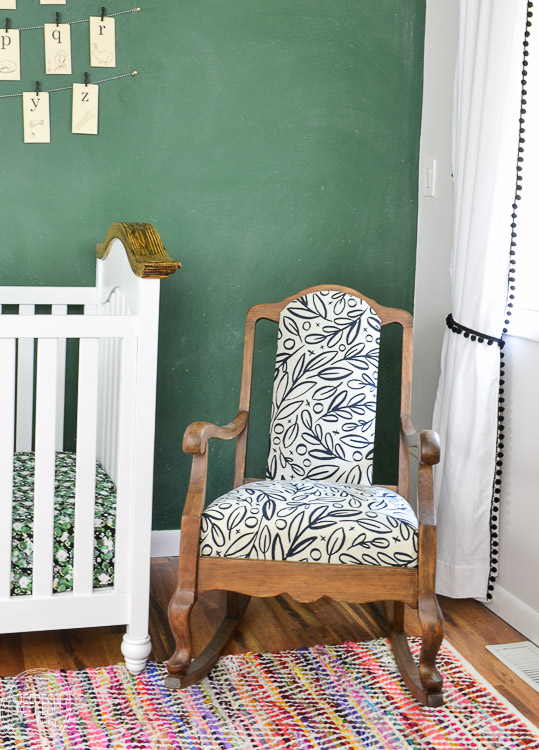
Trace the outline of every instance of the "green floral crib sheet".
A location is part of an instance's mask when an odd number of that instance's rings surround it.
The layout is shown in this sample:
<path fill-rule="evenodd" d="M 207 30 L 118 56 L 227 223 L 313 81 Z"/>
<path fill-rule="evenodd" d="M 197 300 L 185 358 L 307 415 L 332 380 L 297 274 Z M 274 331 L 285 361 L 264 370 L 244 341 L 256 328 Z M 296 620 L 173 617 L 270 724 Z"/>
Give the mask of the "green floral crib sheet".
<path fill-rule="evenodd" d="M 32 452 L 17 452 L 14 457 L 12 537 L 11 595 L 27 595 L 32 593 L 32 564 L 34 500 L 34 476 L 35 458 Z M 55 466 L 54 541 L 53 566 L 53 591 L 57 593 L 73 590 L 73 568 L 76 454 L 57 451 Z M 94 589 L 113 585 L 116 502 L 116 486 L 101 466 L 97 463 L 94 522 L 94 572 L 93 581 Z"/>

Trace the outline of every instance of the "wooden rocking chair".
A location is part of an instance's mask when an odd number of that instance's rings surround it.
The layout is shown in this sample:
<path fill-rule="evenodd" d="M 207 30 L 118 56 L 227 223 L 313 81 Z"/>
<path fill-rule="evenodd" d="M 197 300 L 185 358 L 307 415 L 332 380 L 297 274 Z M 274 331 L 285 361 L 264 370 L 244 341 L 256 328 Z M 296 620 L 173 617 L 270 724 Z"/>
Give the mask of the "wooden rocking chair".
<path fill-rule="evenodd" d="M 278 303 L 257 305 L 248 310 L 239 409 L 232 423 L 222 427 L 205 422 L 192 423 L 185 432 L 183 450 L 193 455 L 192 473 L 182 523 L 177 589 L 169 604 L 169 621 L 177 646 L 168 663 L 167 687 L 181 689 L 200 679 L 212 668 L 238 624 L 250 596 L 266 597 L 286 593 L 303 603 L 325 596 L 348 602 L 387 601 L 390 637 L 399 669 L 412 694 L 427 707 L 443 704 L 442 679 L 434 663 L 443 637 L 443 620 L 435 594 L 436 531 L 432 489 L 432 465 L 439 461 L 439 438 L 433 431 L 416 432 L 410 420 L 412 333 L 412 317 L 406 311 L 385 307 L 347 287 L 322 285 L 307 289 Z M 381 325 L 396 323 L 402 327 L 401 404 L 398 486 L 372 485 L 372 466 Z M 245 468 L 255 329 L 259 318 L 279 322 L 278 340 L 266 480 L 245 479 Z M 191 660 L 190 612 L 199 594 L 212 589 L 227 590 L 227 611 L 209 646 L 195 659 Z M 209 438 L 237 439 L 233 490 L 205 507 L 208 443 Z M 404 604 L 417 609 L 423 634 L 418 666 L 412 657 L 404 630 Z M 419 453 L 418 514 L 407 504 L 409 451 L 413 446 Z"/>

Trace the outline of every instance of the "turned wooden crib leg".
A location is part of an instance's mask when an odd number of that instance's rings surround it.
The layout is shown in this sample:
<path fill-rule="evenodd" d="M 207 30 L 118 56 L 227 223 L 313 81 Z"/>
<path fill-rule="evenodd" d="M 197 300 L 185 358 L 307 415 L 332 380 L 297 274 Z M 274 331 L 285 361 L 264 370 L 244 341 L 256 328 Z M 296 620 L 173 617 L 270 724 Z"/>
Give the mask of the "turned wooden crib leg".
<path fill-rule="evenodd" d="M 152 647 L 149 631 L 149 568 L 145 571 L 146 577 L 138 576 L 137 583 L 132 592 L 131 600 L 129 608 L 129 617 L 125 634 L 122 641 L 121 649 L 127 667 L 131 674 L 139 674 L 145 669 Z"/>
<path fill-rule="evenodd" d="M 150 636 L 147 634 L 141 637 L 136 637 L 131 627 L 128 627 L 126 634 L 122 637 L 121 650 L 124 657 L 126 666 L 130 673 L 134 675 L 141 673 L 145 669 L 148 657 L 150 654 L 152 647 Z"/>

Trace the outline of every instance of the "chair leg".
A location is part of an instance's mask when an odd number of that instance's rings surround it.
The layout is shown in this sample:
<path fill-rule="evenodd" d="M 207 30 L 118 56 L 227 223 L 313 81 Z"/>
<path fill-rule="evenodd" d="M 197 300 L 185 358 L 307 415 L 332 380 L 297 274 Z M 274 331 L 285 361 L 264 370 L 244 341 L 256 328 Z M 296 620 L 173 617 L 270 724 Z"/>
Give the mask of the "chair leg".
<path fill-rule="evenodd" d="M 177 646 L 176 652 L 167 663 L 168 675 L 165 681 L 166 687 L 174 689 L 183 689 L 203 678 L 211 670 L 218 660 L 227 644 L 239 625 L 250 598 L 233 592 L 227 592 L 227 598 L 225 614 L 211 641 L 197 658 L 191 661 L 191 639 L 189 625 L 189 615 L 194 602 L 186 607 L 183 603 L 187 597 L 178 597 L 179 601 L 178 605 L 174 604 L 178 594 L 193 593 L 180 591 L 172 598 L 169 610 L 169 621 L 175 637 Z"/>
<path fill-rule="evenodd" d="M 437 707 L 443 705 L 443 696 L 442 692 L 443 680 L 435 665 L 435 659 L 443 639 L 443 617 L 435 596 L 420 600 L 418 611 L 422 634 L 422 643 L 418 668 L 411 653 L 404 628 L 404 605 L 400 602 L 394 603 L 393 622 L 390 637 L 397 663 L 403 679 L 413 696 L 424 705 L 431 707 Z"/>
<path fill-rule="evenodd" d="M 405 607 L 403 602 L 395 601 L 393 604 L 393 611 L 392 618 L 391 629 L 397 632 L 402 632 L 404 629 Z"/>
<path fill-rule="evenodd" d="M 169 624 L 176 643 L 176 648 L 174 653 L 166 663 L 169 675 L 180 675 L 185 673 L 191 663 L 192 641 L 190 623 L 190 615 L 197 598 L 195 592 L 187 590 L 177 589 L 169 604 L 168 611 Z"/>
<path fill-rule="evenodd" d="M 427 694 L 434 700 L 441 701 L 434 705 L 441 705 L 443 701 L 442 691 L 443 679 L 435 665 L 436 657 L 443 640 L 444 631 L 443 616 L 437 600 L 435 596 L 420 603 L 418 611 L 422 632 L 422 643 L 419 664 L 419 673 L 422 684 Z"/>

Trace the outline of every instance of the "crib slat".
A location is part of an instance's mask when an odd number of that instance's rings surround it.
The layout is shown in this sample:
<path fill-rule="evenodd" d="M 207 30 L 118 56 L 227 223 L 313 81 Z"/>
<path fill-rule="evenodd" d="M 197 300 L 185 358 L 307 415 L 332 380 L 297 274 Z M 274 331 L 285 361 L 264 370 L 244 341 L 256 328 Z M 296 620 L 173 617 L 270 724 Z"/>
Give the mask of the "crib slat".
<path fill-rule="evenodd" d="M 137 339 L 131 337 L 123 339 L 121 349 L 119 402 L 118 455 L 117 475 L 116 479 L 117 493 L 115 547 L 115 589 L 120 592 L 130 590 L 130 550 L 133 522 L 132 514 L 134 437 L 136 430 L 136 382 L 131 373 L 136 371 Z"/>
<path fill-rule="evenodd" d="M 64 421 L 65 395 L 65 378 L 66 356 L 66 339 L 58 339 L 58 366 L 57 389 L 56 414 L 56 451 L 63 451 Z M 52 306 L 52 315 L 67 315 L 67 305 L 56 304 Z"/>
<path fill-rule="evenodd" d="M 32 451 L 33 414 L 34 404 L 34 338 L 19 338 L 18 342 L 17 371 L 17 398 L 16 451 Z M 19 316 L 34 316 L 35 305 L 19 305 Z"/>
<path fill-rule="evenodd" d="M 118 419 L 118 408 L 119 388 L 120 374 L 121 342 L 119 339 L 112 339 L 111 379 L 110 386 L 111 390 L 112 408 L 110 412 L 110 475 L 114 477 L 117 475 Z M 122 304 L 122 294 L 120 289 L 115 290 L 113 302 L 113 314 L 122 314 L 121 306 Z"/>
<path fill-rule="evenodd" d="M 104 438 L 105 410 L 103 394 L 104 394 L 105 344 L 105 340 L 100 340 L 98 356 L 100 361 L 100 365 L 98 373 L 98 423 L 97 428 L 98 432 L 97 451 L 97 459 L 106 471 L 105 463 L 104 446 L 103 442 Z"/>
<path fill-rule="evenodd" d="M 77 458 L 75 508 L 74 582 L 74 594 L 90 594 L 93 588 L 94 519 L 95 495 L 98 378 L 98 361 L 99 339 L 81 339 L 79 351 L 79 368 L 77 426 Z"/>
<path fill-rule="evenodd" d="M 0 554 L 0 599 L 9 597 L 10 593 L 12 506 L 14 434 L 15 400 L 15 380 L 16 348 L 14 339 L 0 340 L 0 392 L 3 396 L 0 400 Z"/>
<path fill-rule="evenodd" d="M 120 338 L 108 338 L 101 342 L 102 365 L 100 369 L 99 426 L 98 455 L 103 467 L 112 479 L 116 479 L 117 455 L 118 395 L 121 342 Z M 123 297 L 120 289 L 115 289 L 104 307 L 104 319 L 108 321 L 123 316 L 126 311 L 126 306 L 122 304 Z"/>
<path fill-rule="evenodd" d="M 111 373 L 112 341 L 108 339 L 103 342 L 104 354 L 103 381 L 103 390 L 101 395 L 103 406 L 103 435 L 102 439 L 103 451 L 103 467 L 110 476 L 111 472 L 110 447 L 110 417 L 112 405 L 111 390 Z"/>
<path fill-rule="evenodd" d="M 58 359 L 58 341 L 51 339 L 38 339 L 37 362 L 35 461 L 34 517 L 33 580 L 33 596 L 43 597 L 52 595 L 53 563 L 55 453 L 56 407 L 56 390 Z"/>

